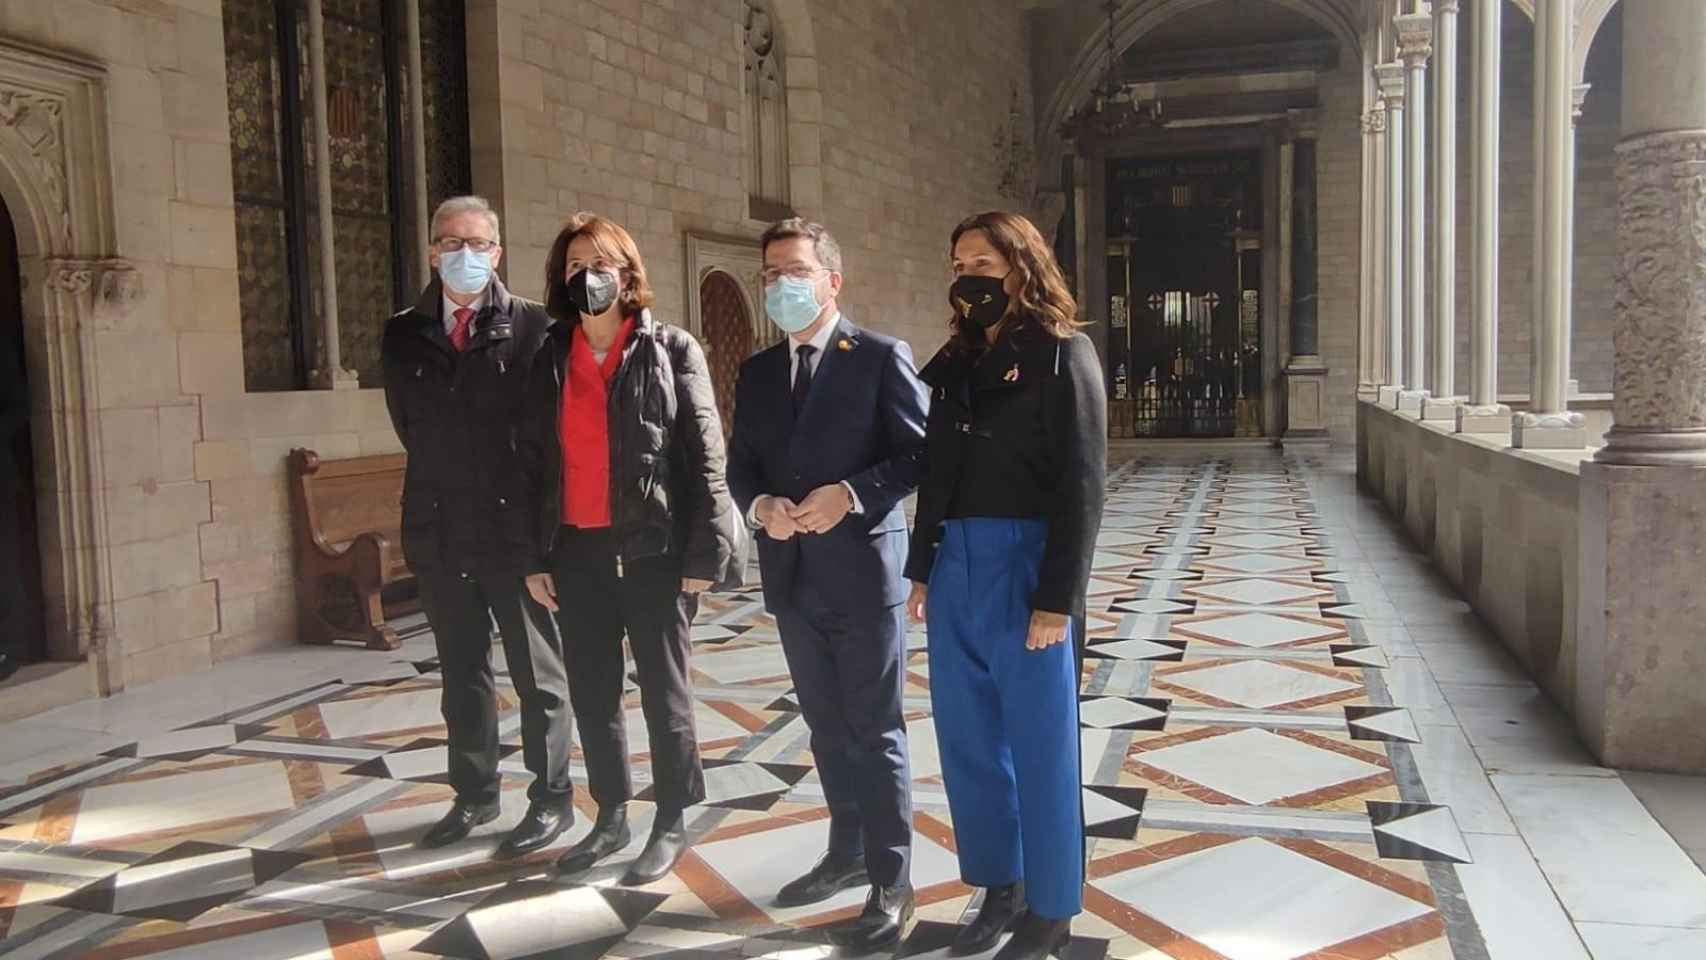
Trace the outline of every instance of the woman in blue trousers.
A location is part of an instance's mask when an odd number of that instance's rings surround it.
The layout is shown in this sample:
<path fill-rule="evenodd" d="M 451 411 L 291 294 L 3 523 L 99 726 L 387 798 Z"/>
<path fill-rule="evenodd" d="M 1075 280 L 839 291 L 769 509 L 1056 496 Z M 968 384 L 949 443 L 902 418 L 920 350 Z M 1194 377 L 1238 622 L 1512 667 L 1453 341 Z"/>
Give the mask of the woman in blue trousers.
<path fill-rule="evenodd" d="M 1014 213 L 990 212 L 967 219 L 952 234 L 952 337 L 920 375 L 933 391 L 927 430 L 927 473 L 921 485 L 907 575 L 914 582 L 909 611 L 928 625 L 932 702 L 963 881 L 987 889 L 980 911 L 954 943 L 959 954 L 988 951 L 1010 926 L 1015 931 L 997 960 L 1028 960 L 1053 954 L 1069 939 L 1071 918 L 1082 910 L 1084 835 L 1080 794 L 1079 673 L 1074 622 L 1081 624 L 1092 554 L 1102 515 L 1106 449 L 1105 387 L 1094 347 L 1076 328 L 1075 305 L 1052 253 L 1034 225 Z"/>

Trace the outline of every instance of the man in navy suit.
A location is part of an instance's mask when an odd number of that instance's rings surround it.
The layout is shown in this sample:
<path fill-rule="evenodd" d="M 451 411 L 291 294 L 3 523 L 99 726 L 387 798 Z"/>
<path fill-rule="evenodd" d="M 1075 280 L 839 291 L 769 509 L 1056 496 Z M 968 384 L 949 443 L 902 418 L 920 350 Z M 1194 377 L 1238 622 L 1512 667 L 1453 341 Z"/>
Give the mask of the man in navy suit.
<path fill-rule="evenodd" d="M 872 887 L 863 916 L 830 932 L 835 943 L 852 949 L 874 950 L 900 941 L 912 919 L 910 778 L 903 710 L 907 529 L 901 503 L 916 487 L 922 473 L 927 396 L 905 342 L 858 329 L 840 313 L 836 301 L 843 284 L 840 250 L 823 226 L 792 218 L 773 225 L 762 237 L 767 312 L 788 338 L 748 360 L 740 370 L 728 470 L 730 491 L 755 530 L 767 608 L 775 616 L 831 814 L 828 851 L 812 870 L 783 888 L 777 902 L 785 907 L 815 903 L 867 882 Z"/>

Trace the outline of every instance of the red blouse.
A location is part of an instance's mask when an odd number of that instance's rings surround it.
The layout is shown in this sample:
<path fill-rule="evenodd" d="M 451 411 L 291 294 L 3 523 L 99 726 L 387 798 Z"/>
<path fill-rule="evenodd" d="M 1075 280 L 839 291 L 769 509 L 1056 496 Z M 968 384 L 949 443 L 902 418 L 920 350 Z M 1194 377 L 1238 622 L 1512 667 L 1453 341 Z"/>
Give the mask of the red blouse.
<path fill-rule="evenodd" d="M 577 327 L 573 336 L 563 394 L 561 424 L 561 446 L 563 453 L 563 524 L 585 529 L 607 528 L 611 525 L 609 428 L 607 406 L 608 386 L 620 367 L 623 351 L 635 324 L 631 318 L 624 323 L 602 364 L 596 358 L 582 328 Z"/>

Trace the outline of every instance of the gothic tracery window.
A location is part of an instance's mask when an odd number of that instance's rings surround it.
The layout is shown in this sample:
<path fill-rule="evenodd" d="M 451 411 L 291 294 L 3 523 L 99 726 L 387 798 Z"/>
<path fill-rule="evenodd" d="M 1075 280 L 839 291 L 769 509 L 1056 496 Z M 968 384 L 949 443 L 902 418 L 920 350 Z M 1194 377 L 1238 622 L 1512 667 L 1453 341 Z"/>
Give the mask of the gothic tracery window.
<path fill-rule="evenodd" d="M 744 124 L 747 150 L 746 179 L 751 217 L 761 220 L 774 220 L 791 214 L 788 180 L 786 89 L 782 49 L 777 25 L 766 0 L 745 0 L 744 56 Z"/>

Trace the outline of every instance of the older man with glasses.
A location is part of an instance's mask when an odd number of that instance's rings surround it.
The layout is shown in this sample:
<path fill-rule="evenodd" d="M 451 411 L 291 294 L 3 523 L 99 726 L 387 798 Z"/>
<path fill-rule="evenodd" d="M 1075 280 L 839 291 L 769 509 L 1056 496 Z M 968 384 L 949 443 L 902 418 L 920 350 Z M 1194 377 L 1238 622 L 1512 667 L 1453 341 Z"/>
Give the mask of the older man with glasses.
<path fill-rule="evenodd" d="M 442 711 L 448 731 L 448 777 L 457 797 L 451 809 L 419 842 L 428 848 L 451 845 L 499 815 L 500 785 L 496 691 L 490 656 L 493 620 L 501 634 L 511 681 L 520 700 L 524 762 L 532 775 L 529 812 L 498 846 L 499 856 L 518 856 L 547 847 L 572 823 L 569 759 L 571 732 L 562 648 L 549 614 L 530 598 L 523 582 L 536 549 L 530 489 L 515 452 L 528 365 L 539 350 L 550 322 L 543 305 L 510 294 L 495 274 L 502 255 L 498 216 L 481 197 L 455 197 L 441 203 L 431 221 L 433 279 L 414 306 L 390 318 L 382 344 L 386 397 L 391 417 L 408 456 L 402 517 L 403 552 L 418 581 L 422 602 L 436 640 L 443 685 Z"/>

